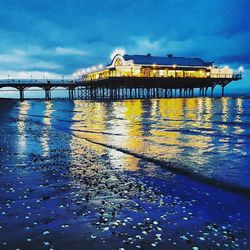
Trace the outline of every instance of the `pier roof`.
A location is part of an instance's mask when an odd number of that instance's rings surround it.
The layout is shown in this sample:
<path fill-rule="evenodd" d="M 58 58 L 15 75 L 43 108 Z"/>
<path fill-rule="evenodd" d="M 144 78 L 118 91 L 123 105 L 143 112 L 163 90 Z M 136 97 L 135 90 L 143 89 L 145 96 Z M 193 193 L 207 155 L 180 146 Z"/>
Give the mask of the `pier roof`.
<path fill-rule="evenodd" d="M 146 55 L 130 55 L 126 54 L 123 56 L 124 60 L 133 60 L 133 63 L 136 64 L 141 64 L 141 65 L 145 64 L 168 65 L 172 65 L 191 66 L 209 66 L 213 64 L 213 62 L 204 62 L 202 59 L 198 58 L 192 58 L 178 57 L 174 57 L 171 55 L 165 56 L 167 57 L 151 56 L 150 54 Z"/>

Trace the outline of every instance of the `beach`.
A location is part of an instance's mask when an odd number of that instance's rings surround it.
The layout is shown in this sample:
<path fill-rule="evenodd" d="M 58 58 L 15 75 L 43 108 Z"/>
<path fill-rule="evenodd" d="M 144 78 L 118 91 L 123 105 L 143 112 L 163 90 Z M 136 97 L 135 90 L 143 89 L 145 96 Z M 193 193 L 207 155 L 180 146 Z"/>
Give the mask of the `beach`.
<path fill-rule="evenodd" d="M 107 102 L 56 100 L 49 101 L 37 100 L 29 100 L 21 102 L 14 100 L 1 100 L 0 129 L 0 191 L 0 249 L 189 249 L 249 249 L 250 239 L 249 211 L 250 205 L 248 175 L 249 146 L 248 109 L 250 104 L 249 99 L 235 98 L 183 98 L 165 100 L 131 100 Z"/>

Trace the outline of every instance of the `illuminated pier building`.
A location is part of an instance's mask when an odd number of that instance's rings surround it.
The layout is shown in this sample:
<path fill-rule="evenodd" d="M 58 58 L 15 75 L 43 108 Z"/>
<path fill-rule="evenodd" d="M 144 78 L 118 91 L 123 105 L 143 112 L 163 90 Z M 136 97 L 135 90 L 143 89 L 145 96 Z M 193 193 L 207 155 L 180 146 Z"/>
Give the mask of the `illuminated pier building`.
<path fill-rule="evenodd" d="M 216 84 L 222 86 L 222 95 L 224 95 L 224 87 L 232 81 L 241 79 L 241 74 L 240 70 L 236 73 L 228 67 L 219 67 L 215 66 L 214 62 L 206 62 L 199 58 L 174 57 L 170 54 L 164 57 L 154 56 L 150 54 L 144 55 L 132 55 L 124 54 L 122 50 L 117 50 L 111 57 L 111 63 L 104 68 L 100 66 L 85 69 L 77 74 L 81 76 L 80 81 L 83 81 L 88 87 L 96 89 L 94 94 L 117 98 L 120 96 L 137 97 L 162 97 L 185 96 L 194 96 L 194 88 L 198 88 L 201 96 L 207 96 L 209 88 L 211 97 Z M 87 93 L 88 88 L 84 88 L 83 95 L 92 95 L 92 93 Z"/>
<path fill-rule="evenodd" d="M 175 57 L 170 54 L 165 57 L 151 56 L 151 54 L 143 55 L 126 55 L 117 54 L 109 65 L 105 69 L 101 69 L 97 67 L 93 67 L 93 72 L 88 73 L 84 74 L 84 80 L 95 80 L 107 78 L 112 77 L 151 77 L 155 78 L 159 77 L 172 78 L 233 78 L 233 70 L 227 67 L 222 68 L 218 68 L 213 66 L 213 62 L 205 62 L 199 58 L 195 58 Z"/>

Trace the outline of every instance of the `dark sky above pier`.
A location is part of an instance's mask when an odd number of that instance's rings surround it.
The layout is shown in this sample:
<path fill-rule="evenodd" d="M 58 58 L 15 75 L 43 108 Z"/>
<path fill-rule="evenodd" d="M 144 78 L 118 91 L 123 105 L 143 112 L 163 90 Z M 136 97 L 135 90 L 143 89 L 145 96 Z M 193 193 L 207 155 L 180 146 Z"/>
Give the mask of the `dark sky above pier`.
<path fill-rule="evenodd" d="M 55 1 L 49 0 L 0 0 L 0 77 L 5 78 L 22 72 L 28 75 L 41 76 L 45 71 L 49 75 L 67 76 L 79 69 L 99 64 L 107 64 L 110 60 L 110 53 L 116 48 L 123 47 L 128 54 L 150 53 L 154 55 L 165 55 L 171 53 L 178 56 L 200 57 L 208 61 L 214 61 L 218 64 L 231 66 L 235 69 L 242 65 L 245 69 L 245 74 L 248 78 L 250 63 L 250 0 L 194 0 L 190 1 L 184 0 L 157 0 L 153 1 L 141 0 L 59 0 Z"/>

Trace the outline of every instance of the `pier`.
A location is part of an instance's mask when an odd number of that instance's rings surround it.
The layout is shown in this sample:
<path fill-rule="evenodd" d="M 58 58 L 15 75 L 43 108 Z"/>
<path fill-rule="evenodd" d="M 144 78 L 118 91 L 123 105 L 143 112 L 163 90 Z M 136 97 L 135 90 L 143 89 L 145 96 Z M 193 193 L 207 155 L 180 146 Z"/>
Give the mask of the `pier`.
<path fill-rule="evenodd" d="M 207 77 L 203 78 L 181 77 L 183 78 L 171 77 L 110 77 L 91 81 L 82 79 L 74 80 L 48 80 L 46 81 L 37 79 L 27 80 L 21 80 L 17 79 L 13 80 L 0 80 L 0 92 L 2 88 L 13 88 L 19 91 L 20 100 L 25 100 L 25 91 L 26 91 L 32 88 L 38 88 L 44 91 L 45 100 L 50 100 L 52 91 L 58 88 L 63 88 L 68 91 L 68 99 L 83 99 L 92 100 L 123 99 L 148 98 L 194 97 L 195 90 L 198 90 L 198 96 L 206 97 L 207 96 L 213 96 L 215 86 L 221 86 L 221 96 L 224 96 L 225 92 L 225 87 L 232 81 L 236 81 L 241 79 L 241 74 L 238 74 L 231 77 L 209 78 Z"/>

